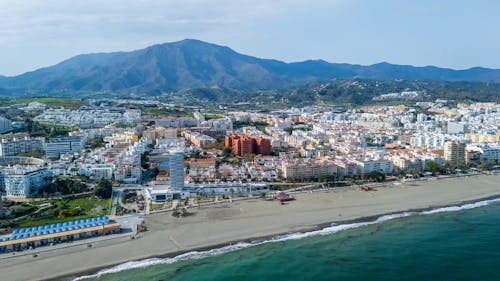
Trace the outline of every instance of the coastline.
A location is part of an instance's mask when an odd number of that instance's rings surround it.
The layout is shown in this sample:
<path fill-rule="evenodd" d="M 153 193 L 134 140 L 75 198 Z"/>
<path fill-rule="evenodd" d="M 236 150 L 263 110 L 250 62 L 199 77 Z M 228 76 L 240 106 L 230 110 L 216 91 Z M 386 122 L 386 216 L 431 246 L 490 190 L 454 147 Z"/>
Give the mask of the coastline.
<path fill-rule="evenodd" d="M 491 196 L 474 200 L 465 201 L 455 204 L 436 206 L 425 208 L 405 210 L 406 211 L 388 213 L 377 215 L 357 218 L 344 221 L 337 221 L 320 224 L 315 227 L 298 230 L 297 233 L 305 233 L 317 231 L 324 229 L 333 225 L 338 226 L 360 223 L 374 222 L 381 217 L 401 214 L 404 213 L 414 213 L 411 215 L 422 215 L 418 213 L 435 210 L 441 208 L 460 206 L 470 204 L 492 200 L 500 199 L 500 193 L 499 195 Z M 191 252 L 203 252 L 228 246 L 240 243 L 248 243 L 258 245 L 258 242 L 271 241 L 277 237 L 293 234 L 289 232 L 284 232 L 271 235 L 249 238 L 242 240 L 237 240 L 211 245 L 179 251 L 156 255 L 149 256 L 139 260 L 130 260 L 129 262 L 151 259 L 161 259 L 172 258 Z M 47 279 L 42 279 L 39 281 L 67 281 L 74 280 L 80 277 L 90 276 L 94 275 L 103 270 L 108 269 L 123 264 L 122 262 L 88 269 L 82 271 Z"/>
<path fill-rule="evenodd" d="M 4 265 L 0 269 L 0 275 L 7 276 L 13 280 L 72 280 L 77 277 L 91 275 L 103 270 L 127 262 L 155 258 L 170 258 L 193 251 L 204 251 L 223 247 L 241 242 L 251 242 L 269 240 L 277 236 L 321 230 L 332 225 L 372 222 L 383 216 L 411 212 L 418 213 L 445 207 L 457 206 L 500 198 L 500 187 L 495 187 L 500 180 L 500 175 L 482 175 L 464 179 L 442 179 L 434 181 L 404 183 L 400 186 L 389 185 L 373 192 L 364 192 L 352 189 L 337 191 L 330 190 L 311 193 L 297 194 L 298 200 L 284 206 L 278 206 L 274 203 L 255 200 L 202 209 L 195 216 L 180 220 L 161 213 L 145 219 L 164 221 L 159 229 L 153 229 L 137 240 L 139 245 L 171 242 L 170 245 L 164 245 L 153 252 L 146 248 L 129 256 L 119 256 L 125 252 L 116 249 L 133 243 L 125 242 L 101 246 L 117 255 L 115 259 L 99 260 L 100 266 L 91 266 L 83 264 L 75 265 L 76 260 L 103 256 L 90 250 L 80 251 L 74 249 L 68 253 L 54 253 L 43 262 L 47 264 L 56 261 L 73 266 L 73 271 L 59 274 L 43 268 L 43 264 L 36 265 L 39 260 L 32 258 L 27 258 L 20 262 L 14 264 L 12 270 L 24 266 L 33 268 L 32 276 L 27 276 L 17 272 L 14 276 Z M 264 222 L 275 222 L 277 226 L 264 229 L 255 229 L 252 225 Z M 222 232 L 234 224 L 234 229 L 248 224 L 247 229 L 235 230 L 224 236 L 217 231 L 217 227 Z M 201 240 L 211 235 L 217 236 L 206 241 L 192 241 L 195 237 Z M 203 230 L 208 229 L 206 233 L 186 234 L 190 232 Z M 205 219 L 214 224 L 213 228 L 208 227 Z M 255 210 L 237 211 L 256 206 Z M 170 241 L 173 234 L 179 242 Z M 170 234 L 171 236 L 161 238 L 161 234 Z M 46 278 L 35 277 L 39 273 Z M 152 226 L 159 226 L 154 222 L 150 222 Z M 202 213 L 209 215 L 202 218 Z M 332 202 L 342 206 L 331 205 Z M 261 219 L 262 214 L 267 217 Z M 383 206 L 389 203 L 393 205 Z"/>

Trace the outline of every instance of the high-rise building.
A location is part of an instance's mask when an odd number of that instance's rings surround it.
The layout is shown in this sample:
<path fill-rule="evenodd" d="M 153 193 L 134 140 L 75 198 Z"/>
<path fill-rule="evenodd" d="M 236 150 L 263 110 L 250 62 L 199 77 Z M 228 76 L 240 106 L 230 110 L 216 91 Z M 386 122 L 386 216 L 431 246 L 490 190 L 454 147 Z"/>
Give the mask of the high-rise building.
<path fill-rule="evenodd" d="M 182 191 L 184 184 L 184 154 L 183 150 L 179 149 L 173 149 L 169 151 L 169 162 L 170 178 L 169 182 L 170 190 L 178 192 Z"/>
<path fill-rule="evenodd" d="M 70 136 L 66 137 L 61 137 L 55 138 L 50 141 L 46 143 L 46 158 L 59 158 L 63 154 L 69 153 L 73 153 L 83 149 L 85 145 L 86 140 L 84 136 Z"/>
<path fill-rule="evenodd" d="M 452 165 L 460 166 L 466 163 L 465 158 L 465 147 L 466 147 L 465 143 L 457 141 L 448 141 L 445 143 L 444 150 L 444 157 L 446 162 Z"/>
<path fill-rule="evenodd" d="M 39 189 L 45 187 L 50 183 L 51 172 L 48 168 L 46 162 L 40 159 L 25 157 L 8 156 L 6 157 L 0 157 L 0 189 L 5 190 L 6 196 L 8 198 L 26 198 L 31 197 L 37 193 Z"/>
<path fill-rule="evenodd" d="M 271 153 L 271 144 L 270 140 L 265 138 L 260 137 L 256 139 L 256 152 L 257 154 L 268 155 Z"/>
<path fill-rule="evenodd" d="M 8 132 L 12 130 L 12 123 L 9 119 L 2 117 L 0 117 L 0 133 L 4 133 Z"/>
<path fill-rule="evenodd" d="M 40 151 L 44 149 L 45 138 L 41 137 L 27 137 L 22 138 L 15 138 L 17 137 L 1 139 L 0 144 L 0 156 L 14 156 L 20 153 L 29 153 L 35 151 Z"/>
<path fill-rule="evenodd" d="M 468 129 L 468 127 L 466 123 L 460 122 L 455 122 L 449 121 L 447 124 L 447 130 L 448 134 L 462 134 L 467 133 Z"/>
<path fill-rule="evenodd" d="M 246 154 L 257 154 L 268 155 L 270 154 L 271 146 L 270 140 L 265 138 L 259 137 L 257 138 L 249 137 L 245 135 L 231 135 L 225 137 L 225 147 L 231 148 L 234 155 L 244 156 Z"/>
<path fill-rule="evenodd" d="M 2 191 L 0 189 L 0 217 L 1 219 L 4 215 L 3 202 L 2 194 Z"/>

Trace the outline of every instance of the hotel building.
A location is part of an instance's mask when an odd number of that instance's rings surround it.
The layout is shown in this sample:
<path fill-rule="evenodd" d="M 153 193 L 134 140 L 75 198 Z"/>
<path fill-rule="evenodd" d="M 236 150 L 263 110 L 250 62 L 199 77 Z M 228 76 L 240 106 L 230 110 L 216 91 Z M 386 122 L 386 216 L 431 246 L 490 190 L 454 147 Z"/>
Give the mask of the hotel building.
<path fill-rule="evenodd" d="M 465 143 L 456 141 L 448 141 L 445 143 L 444 150 L 444 157 L 446 162 L 452 165 L 453 165 L 459 166 L 465 164 L 466 161 L 465 156 L 465 147 L 466 147 Z"/>

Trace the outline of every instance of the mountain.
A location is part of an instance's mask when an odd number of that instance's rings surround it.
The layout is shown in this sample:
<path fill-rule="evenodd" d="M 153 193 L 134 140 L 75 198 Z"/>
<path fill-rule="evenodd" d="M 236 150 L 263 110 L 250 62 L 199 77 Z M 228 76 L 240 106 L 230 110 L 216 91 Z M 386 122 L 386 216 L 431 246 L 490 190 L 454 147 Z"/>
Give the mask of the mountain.
<path fill-rule="evenodd" d="M 356 78 L 418 80 L 461 81 L 500 82 L 500 69 L 473 68 L 462 71 L 431 66 L 419 67 L 381 63 L 368 66 L 332 63 L 321 60 L 312 60 L 290 63 L 269 59 L 262 59 L 241 54 L 227 47 L 190 39 L 177 42 L 154 45 L 144 49 L 128 52 L 102 53 L 79 55 L 55 65 L 12 77 L 0 77 L 0 88 L 31 91 L 107 91 L 133 93 L 158 93 L 200 88 L 220 88 L 254 90 L 262 90 L 287 87 L 313 81 L 337 78 L 342 79 Z"/>

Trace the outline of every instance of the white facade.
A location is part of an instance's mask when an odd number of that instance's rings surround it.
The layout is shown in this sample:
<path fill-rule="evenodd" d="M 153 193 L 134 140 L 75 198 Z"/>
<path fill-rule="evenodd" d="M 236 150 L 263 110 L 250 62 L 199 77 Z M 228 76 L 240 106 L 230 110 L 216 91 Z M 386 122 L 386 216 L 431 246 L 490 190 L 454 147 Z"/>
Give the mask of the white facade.
<path fill-rule="evenodd" d="M 169 184 L 170 186 L 170 190 L 175 191 L 182 191 L 184 184 L 184 151 L 179 149 L 169 150 L 169 162 L 170 176 L 170 180 Z"/>
<path fill-rule="evenodd" d="M 49 179 L 52 174 L 49 170 L 45 169 L 41 169 L 27 174 L 13 175 L 3 174 L 3 182 L 7 198 L 25 198 L 30 197 L 37 193 L 40 188 L 45 187 L 49 183 Z"/>
<path fill-rule="evenodd" d="M 0 143 L 0 156 L 14 156 L 20 153 L 28 153 L 34 151 L 40 151 L 44 149 L 45 138 L 41 137 L 32 138 L 28 137 L 22 138 L 2 139 Z"/>
<path fill-rule="evenodd" d="M 47 186 L 50 182 L 51 172 L 47 167 L 45 162 L 39 159 L 26 157 L 0 157 L 0 189 L 5 190 L 6 196 L 8 198 L 24 198 L 31 197 L 37 193 L 39 189 Z"/>
<path fill-rule="evenodd" d="M 9 119 L 2 117 L 0 117 L 0 133 L 5 133 L 12 130 L 12 123 Z"/>
<path fill-rule="evenodd" d="M 85 146 L 86 140 L 84 136 L 70 136 L 68 137 L 63 137 L 55 138 L 50 141 L 46 143 L 46 158 L 59 158 L 61 154 L 72 153 L 82 150 Z"/>
<path fill-rule="evenodd" d="M 362 174 L 366 174 L 372 172 L 377 171 L 384 174 L 389 174 L 393 172 L 393 162 L 389 160 L 370 160 L 366 161 L 356 161 L 359 173 Z"/>
<path fill-rule="evenodd" d="M 291 159 L 293 160 L 283 161 L 282 166 L 283 177 L 289 179 L 305 179 L 318 178 L 322 176 L 329 176 L 333 175 L 337 173 L 337 166 L 332 161 L 309 159 Z"/>
<path fill-rule="evenodd" d="M 80 168 L 80 173 L 84 174 L 92 179 L 107 179 L 109 180 L 113 178 L 114 166 L 113 164 L 94 164 L 90 165 L 84 166 Z"/>

